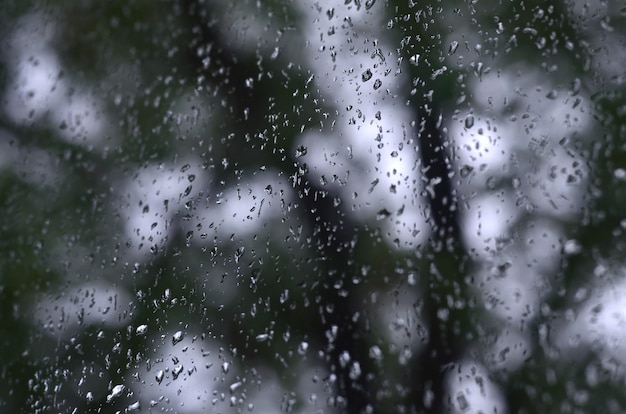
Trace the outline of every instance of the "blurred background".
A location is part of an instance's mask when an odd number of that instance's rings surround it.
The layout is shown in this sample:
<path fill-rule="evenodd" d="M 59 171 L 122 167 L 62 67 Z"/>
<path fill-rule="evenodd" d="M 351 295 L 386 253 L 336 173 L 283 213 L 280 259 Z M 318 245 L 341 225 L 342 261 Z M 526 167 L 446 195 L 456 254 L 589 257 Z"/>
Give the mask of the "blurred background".
<path fill-rule="evenodd" d="M 0 413 L 168 412 L 173 413 L 545 413 L 626 412 L 625 374 L 626 122 L 626 8 L 619 2 L 450 0 L 224 1 L 218 0 L 0 1 L 0 313 Z"/>

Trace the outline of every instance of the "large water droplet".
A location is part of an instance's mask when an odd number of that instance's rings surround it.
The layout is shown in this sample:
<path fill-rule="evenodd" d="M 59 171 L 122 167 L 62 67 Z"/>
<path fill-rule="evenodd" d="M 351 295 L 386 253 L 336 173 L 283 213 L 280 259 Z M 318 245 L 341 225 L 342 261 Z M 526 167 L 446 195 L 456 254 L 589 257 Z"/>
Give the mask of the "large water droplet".
<path fill-rule="evenodd" d="M 373 75 L 370 69 L 368 69 L 362 73 L 362 81 L 364 82 L 369 81 L 372 77 Z"/>
<path fill-rule="evenodd" d="M 121 384 L 120 384 L 113 387 L 110 394 L 108 394 L 106 399 L 108 403 L 109 402 L 118 397 L 122 394 L 125 388 L 125 386 Z"/>

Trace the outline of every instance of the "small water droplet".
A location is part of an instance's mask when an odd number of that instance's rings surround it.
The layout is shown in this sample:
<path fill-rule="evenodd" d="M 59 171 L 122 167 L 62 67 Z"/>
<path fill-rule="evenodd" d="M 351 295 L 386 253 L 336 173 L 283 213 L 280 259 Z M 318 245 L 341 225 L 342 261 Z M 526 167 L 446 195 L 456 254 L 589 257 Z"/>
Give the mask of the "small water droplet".
<path fill-rule="evenodd" d="M 174 380 L 176 380 L 183 370 L 183 365 L 177 365 L 172 371 L 172 375 Z"/>
<path fill-rule="evenodd" d="M 268 340 L 269 339 L 269 335 L 265 333 L 264 334 L 260 334 L 256 336 L 256 340 L 259 342 L 264 342 Z"/>
<path fill-rule="evenodd" d="M 224 362 L 222 365 L 222 371 L 225 375 L 226 374 L 229 372 L 230 364 L 228 362 Z"/>
<path fill-rule="evenodd" d="M 465 128 L 468 129 L 472 128 L 474 124 L 474 118 L 471 114 L 467 116 L 464 123 L 465 124 Z"/>
<path fill-rule="evenodd" d="M 242 382 L 240 381 L 236 381 L 238 382 L 232 383 L 229 387 L 229 391 L 232 393 L 236 391 L 236 390 L 242 386 Z"/>
<path fill-rule="evenodd" d="M 451 55 L 452 55 L 457 51 L 459 44 L 457 41 L 452 41 L 449 46 L 448 54 Z"/>
<path fill-rule="evenodd" d="M 376 220 L 382 220 L 390 216 L 391 214 L 392 213 L 383 208 L 376 213 Z"/>
<path fill-rule="evenodd" d="M 147 333 L 148 327 L 148 326 L 144 324 L 139 326 L 136 329 L 136 334 L 139 335 L 144 335 Z"/>
<path fill-rule="evenodd" d="M 298 352 L 300 355 L 304 355 L 306 352 L 309 346 L 308 342 L 304 341 L 300 343 L 298 347 Z"/>
<path fill-rule="evenodd" d="M 409 62 L 413 65 L 417 66 L 419 63 L 420 55 L 418 54 L 414 54 L 416 55 L 411 56 L 409 60 Z"/>
<path fill-rule="evenodd" d="M 580 243 L 576 240 L 572 239 L 565 241 L 563 249 L 566 255 L 573 255 L 578 254 L 582 251 L 582 247 Z"/>
<path fill-rule="evenodd" d="M 556 90 L 552 90 L 546 95 L 546 99 L 547 98 L 551 100 L 555 100 L 558 96 L 558 92 Z"/>
<path fill-rule="evenodd" d="M 474 168 L 474 167 L 471 166 L 466 164 L 467 165 L 463 165 L 460 170 L 460 176 L 464 178 L 468 177 L 472 172 Z"/>
<path fill-rule="evenodd" d="M 159 385 L 162 381 L 164 377 L 164 372 L 163 370 L 159 370 L 156 374 L 155 378 L 158 384 L 159 382 Z"/>
<path fill-rule="evenodd" d="M 374 5 L 376 1 L 377 0 L 366 0 L 365 2 L 365 6 L 366 10 L 367 10 L 371 9 Z"/>
<path fill-rule="evenodd" d="M 175 345 L 183 340 L 184 336 L 185 335 L 181 332 L 183 331 L 178 331 L 173 335 L 172 340 L 172 344 Z"/>
<path fill-rule="evenodd" d="M 512 185 L 514 189 L 518 189 L 521 185 L 521 181 L 519 177 L 513 177 L 512 181 Z"/>
<path fill-rule="evenodd" d="M 374 83 L 373 88 L 375 90 L 379 89 L 382 85 L 382 81 L 380 79 L 376 79 Z"/>
<path fill-rule="evenodd" d="M 306 146 L 302 145 L 301 145 L 296 148 L 295 155 L 296 158 L 299 158 L 307 154 L 308 150 Z"/>

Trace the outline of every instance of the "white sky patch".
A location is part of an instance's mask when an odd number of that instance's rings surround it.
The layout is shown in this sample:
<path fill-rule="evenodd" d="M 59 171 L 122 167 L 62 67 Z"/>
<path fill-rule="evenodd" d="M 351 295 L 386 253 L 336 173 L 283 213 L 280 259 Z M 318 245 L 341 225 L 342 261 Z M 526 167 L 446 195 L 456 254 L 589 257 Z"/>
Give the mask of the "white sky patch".
<path fill-rule="evenodd" d="M 391 213 L 390 218 L 380 222 L 388 241 L 399 247 L 412 249 L 427 237 L 423 200 L 415 195 L 419 190 L 419 171 L 414 170 L 417 161 L 416 144 L 410 141 L 412 132 L 406 130 L 415 116 L 397 101 L 404 78 L 396 73 L 398 64 L 395 53 L 377 38 L 380 34 L 373 30 L 384 26 L 383 13 L 345 5 L 342 1 L 327 1 L 317 5 L 301 4 L 302 12 L 308 15 L 309 28 L 304 29 L 312 52 L 306 55 L 315 74 L 315 84 L 325 101 L 332 102 L 338 107 L 331 133 L 305 133 L 298 144 L 306 146 L 310 154 L 306 159 L 312 175 L 323 182 L 337 176 L 343 203 L 351 208 L 355 216 L 368 221 L 381 217 L 379 212 Z"/>
<path fill-rule="evenodd" d="M 105 117 L 103 113 L 101 100 L 92 94 L 84 91 L 79 85 L 72 83 L 50 43 L 54 36 L 56 23 L 51 17 L 36 13 L 26 17 L 9 36 L 10 40 L 7 47 L 2 51 L 2 58 L 8 66 L 9 81 L 3 97 L 3 110 L 12 121 L 19 124 L 35 123 L 44 120 L 51 123 L 52 128 L 57 128 L 62 138 L 68 141 L 82 145 L 96 145 L 103 141 L 105 134 Z"/>

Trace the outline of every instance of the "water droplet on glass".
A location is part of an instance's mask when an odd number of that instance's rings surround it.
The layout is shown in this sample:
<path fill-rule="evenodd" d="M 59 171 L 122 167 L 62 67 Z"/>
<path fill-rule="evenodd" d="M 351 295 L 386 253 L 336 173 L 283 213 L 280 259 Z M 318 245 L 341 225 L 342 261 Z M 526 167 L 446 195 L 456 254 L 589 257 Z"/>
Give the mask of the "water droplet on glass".
<path fill-rule="evenodd" d="M 370 69 L 368 69 L 362 73 L 362 81 L 364 82 L 369 81 L 372 77 L 373 75 Z"/>
<path fill-rule="evenodd" d="M 420 55 L 418 54 L 414 54 L 416 55 L 411 56 L 409 60 L 409 62 L 413 65 L 417 66 L 419 63 Z"/>
<path fill-rule="evenodd" d="M 516 189 L 520 188 L 521 184 L 521 181 L 519 177 L 513 177 L 512 181 L 512 185 L 514 189 Z"/>
<path fill-rule="evenodd" d="M 300 355 L 304 355 L 306 352 L 309 346 L 308 342 L 304 341 L 300 343 L 298 347 L 298 352 Z"/>
<path fill-rule="evenodd" d="M 576 240 L 572 239 L 565 241 L 563 249 L 566 255 L 573 255 L 578 254 L 582 251 L 582 247 L 580 243 Z"/>
<path fill-rule="evenodd" d="M 264 342 L 268 340 L 269 339 L 269 335 L 265 333 L 264 334 L 260 334 L 256 336 L 256 340 L 259 342 Z"/>
<path fill-rule="evenodd" d="M 128 412 L 138 411 L 141 410 L 141 406 L 139 401 L 138 401 L 131 404 L 127 407 L 125 411 Z"/>
<path fill-rule="evenodd" d="M 173 335 L 172 340 L 172 344 L 175 345 L 183 340 L 184 336 L 185 335 L 181 332 L 183 331 L 178 331 Z"/>
<path fill-rule="evenodd" d="M 365 6 L 366 10 L 367 10 L 371 9 L 374 5 L 376 0 L 366 0 L 365 2 Z"/>
<path fill-rule="evenodd" d="M 473 127 L 474 123 L 474 119 L 473 115 L 468 115 L 465 120 L 464 125 L 465 123 L 465 128 L 469 129 Z"/>
<path fill-rule="evenodd" d="M 136 329 L 136 334 L 139 335 L 144 335 L 147 333 L 148 327 L 148 326 L 144 324 L 139 326 Z"/>
<path fill-rule="evenodd" d="M 412 271 L 408 273 L 407 279 L 407 283 L 412 286 L 416 285 L 418 276 L 416 272 Z"/>
<path fill-rule="evenodd" d="M 242 386 L 242 382 L 240 381 L 236 381 L 238 382 L 232 383 L 229 387 L 229 389 L 231 393 L 235 392 L 236 390 Z"/>
<path fill-rule="evenodd" d="M 341 366 L 342 367 L 346 367 L 348 363 L 349 363 L 351 359 L 350 355 L 347 351 L 343 351 L 339 356 L 339 363 Z"/>
<path fill-rule="evenodd" d="M 392 213 L 383 208 L 376 213 L 376 220 L 382 220 L 390 216 L 391 214 Z"/>
<path fill-rule="evenodd" d="M 464 178 L 468 177 L 472 172 L 474 168 L 472 166 L 468 165 L 463 165 L 460 170 L 460 176 Z"/>
<path fill-rule="evenodd" d="M 558 92 L 556 90 L 552 90 L 546 95 L 546 99 L 547 98 L 551 100 L 555 100 L 558 96 Z"/>
<path fill-rule="evenodd" d="M 375 90 L 379 89 L 382 85 L 382 81 L 380 79 L 376 79 L 373 86 L 374 90 Z"/>
<path fill-rule="evenodd" d="M 222 370 L 224 374 L 227 374 L 229 372 L 230 364 L 228 362 L 224 362 L 222 365 Z"/>
<path fill-rule="evenodd" d="M 306 155 L 308 150 L 306 146 L 301 145 L 296 148 L 295 155 L 296 158 L 299 158 L 305 155 Z"/>
<path fill-rule="evenodd" d="M 276 59 L 279 55 L 280 53 L 280 49 L 279 47 L 275 47 L 275 48 L 270 56 L 272 60 Z"/>
<path fill-rule="evenodd" d="M 172 371 L 172 375 L 174 380 L 176 380 L 183 370 L 183 365 L 177 365 Z"/>
<path fill-rule="evenodd" d="M 106 397 L 107 402 L 109 402 L 118 397 L 122 394 L 125 388 L 125 386 L 121 384 L 120 384 L 113 387 L 110 394 Z"/>
<path fill-rule="evenodd" d="M 380 361 L 382 360 L 383 356 L 381 349 L 377 346 L 375 345 L 371 347 L 369 351 L 369 357 L 375 360 Z"/>
<path fill-rule="evenodd" d="M 496 186 L 497 182 L 495 177 L 489 177 L 486 182 L 486 185 L 488 189 L 492 190 L 496 188 Z"/>
<path fill-rule="evenodd" d="M 457 41 L 452 41 L 449 46 L 448 54 L 451 55 L 452 55 L 457 51 L 459 44 Z"/>
<path fill-rule="evenodd" d="M 349 377 L 353 380 L 354 380 L 358 379 L 361 375 L 361 369 L 360 365 L 358 361 L 356 361 L 350 366 Z"/>
<path fill-rule="evenodd" d="M 159 382 L 159 385 L 162 381 L 164 377 L 164 372 L 163 370 L 159 370 L 156 374 L 155 378 L 158 384 Z"/>

